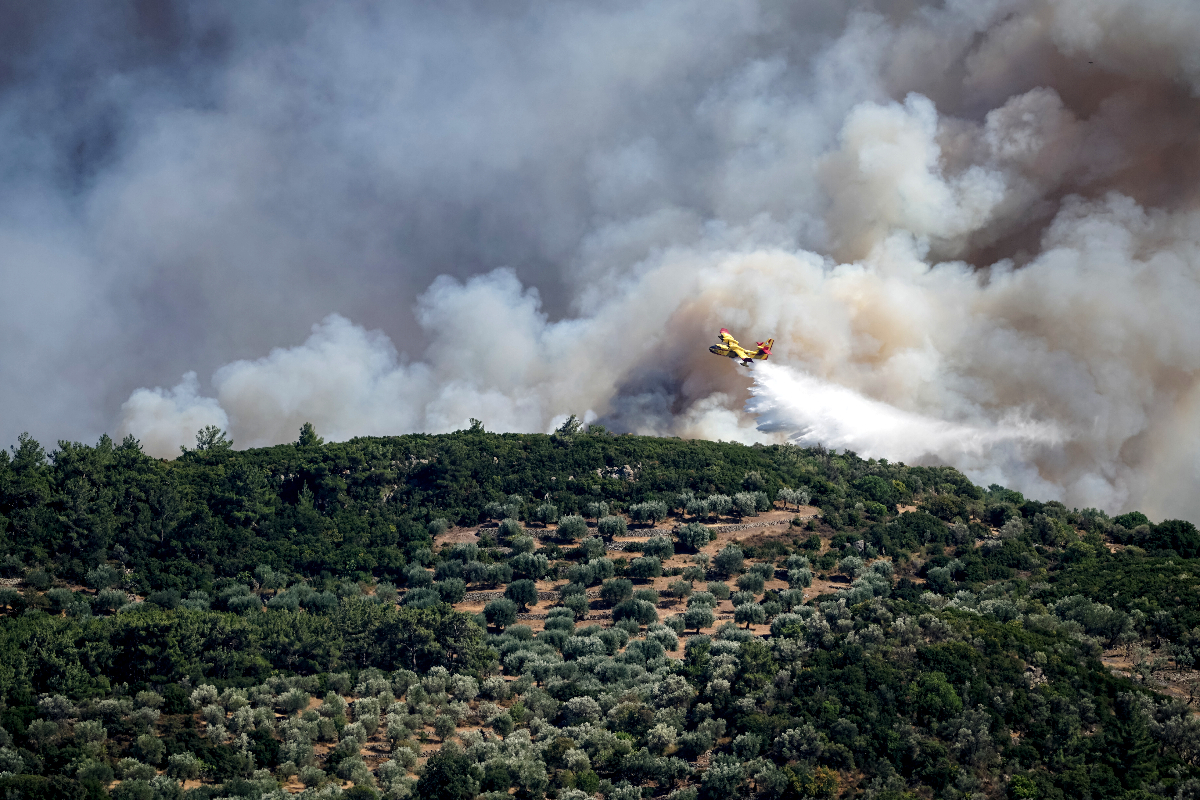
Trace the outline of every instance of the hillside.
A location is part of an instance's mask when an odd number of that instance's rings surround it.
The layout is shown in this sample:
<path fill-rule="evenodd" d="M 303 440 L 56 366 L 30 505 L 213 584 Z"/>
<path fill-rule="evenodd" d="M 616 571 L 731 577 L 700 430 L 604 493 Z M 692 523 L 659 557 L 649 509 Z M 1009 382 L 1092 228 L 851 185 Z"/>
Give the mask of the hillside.
<path fill-rule="evenodd" d="M 27 436 L 0 458 L 0 611 L 0 786 L 12 797 L 385 797 L 585 800 L 841 797 L 1200 797 L 1200 726 L 1190 706 L 1200 684 L 1200 612 L 1195 611 L 1200 536 L 1192 524 L 1031 501 L 1002 487 L 977 488 L 951 468 L 912 467 L 822 450 L 613 435 L 569 423 L 554 435 L 488 434 L 479 426 L 453 434 L 366 438 L 325 445 L 308 425 L 294 444 L 236 452 L 217 430 L 201 431 L 196 447 L 170 462 L 148 458 L 135 442 L 61 443 L 50 454 Z"/>

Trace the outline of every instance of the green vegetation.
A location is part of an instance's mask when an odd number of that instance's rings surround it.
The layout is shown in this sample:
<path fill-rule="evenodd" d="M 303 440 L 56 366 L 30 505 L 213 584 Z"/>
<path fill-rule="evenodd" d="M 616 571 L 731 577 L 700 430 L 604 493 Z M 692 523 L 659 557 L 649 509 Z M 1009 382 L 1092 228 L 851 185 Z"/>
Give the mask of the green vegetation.
<path fill-rule="evenodd" d="M 175 462 L 148 459 L 134 442 L 62 443 L 50 454 L 26 435 L 0 461 L 0 792 L 4 797 L 243 798 L 321 797 L 585 799 L 776 800 L 811 797 L 916 798 L 1132 798 L 1200 796 L 1200 722 L 1188 704 L 1200 691 L 1200 536 L 1192 524 L 1035 502 L 1000 486 L 981 489 L 950 468 L 911 467 L 825 451 L 608 435 L 572 425 L 551 436 L 465 432 L 324 443 L 309 425 L 292 445 L 238 452 L 211 427 Z M 733 545 L 729 527 L 754 523 L 766 513 L 776 526 L 749 530 Z"/>

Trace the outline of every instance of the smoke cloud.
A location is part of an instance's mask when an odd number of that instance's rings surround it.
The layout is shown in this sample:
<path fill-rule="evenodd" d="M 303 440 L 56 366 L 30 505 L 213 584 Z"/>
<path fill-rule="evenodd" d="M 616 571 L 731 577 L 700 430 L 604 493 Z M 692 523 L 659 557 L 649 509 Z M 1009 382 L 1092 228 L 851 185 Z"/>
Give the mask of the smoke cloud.
<path fill-rule="evenodd" d="M 638 4 L 293 4 L 277 9 L 207 3 L 38 5 L 6 12 L 0 62 L 0 129 L 10 145 L 0 157 L 0 342 L 0 433 L 91 439 L 107 428 L 138 436 L 149 453 L 170 457 L 206 423 L 227 428 L 239 447 L 290 441 L 305 420 L 329 438 L 464 428 L 474 416 L 492 430 L 550 430 L 572 412 L 622 431 L 754 441 L 817 441 L 888 459 L 955 464 L 977 479 L 1077 505 L 1200 518 L 1200 324 L 1200 59 L 1194 46 L 1200 7 L 1172 0 L 1030 0 L 696 4 L 661 0 Z M 705 351 L 720 326 L 747 342 L 774 336 L 773 359 L 746 371 Z"/>

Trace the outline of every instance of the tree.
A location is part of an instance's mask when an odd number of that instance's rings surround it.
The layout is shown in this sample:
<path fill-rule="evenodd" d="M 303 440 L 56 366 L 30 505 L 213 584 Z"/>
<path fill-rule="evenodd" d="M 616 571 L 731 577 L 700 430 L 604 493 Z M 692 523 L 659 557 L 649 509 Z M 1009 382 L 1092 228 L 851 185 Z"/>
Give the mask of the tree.
<path fill-rule="evenodd" d="M 568 515 L 559 519 L 557 531 L 559 537 L 573 541 L 577 540 L 587 535 L 588 529 L 586 521 L 582 516 L 574 515 Z"/>
<path fill-rule="evenodd" d="M 591 501 L 586 506 L 586 514 L 588 518 L 599 519 L 608 515 L 609 509 L 609 504 L 605 501 Z"/>
<path fill-rule="evenodd" d="M 740 590 L 756 593 L 762 592 L 765 584 L 762 575 L 757 572 L 747 572 L 737 578 L 736 584 Z"/>
<path fill-rule="evenodd" d="M 804 567 L 803 568 L 789 569 L 786 577 L 790 588 L 806 588 L 812 585 L 813 575 L 810 569 Z"/>
<path fill-rule="evenodd" d="M 641 580 L 648 580 L 652 578 L 660 576 L 662 572 L 661 562 L 659 558 L 650 556 L 643 556 L 632 560 L 628 567 L 627 574 L 634 578 Z"/>
<path fill-rule="evenodd" d="M 762 605 L 755 603 L 745 603 L 735 608 L 735 622 L 746 624 L 747 629 L 753 624 L 763 624 L 766 620 L 766 612 Z"/>
<path fill-rule="evenodd" d="M 505 597 L 517 603 L 521 611 L 525 611 L 529 605 L 536 605 L 538 598 L 538 594 L 535 582 L 529 579 L 520 579 L 509 584 L 505 591 Z"/>
<path fill-rule="evenodd" d="M 539 505 L 535 512 L 535 519 L 545 527 L 549 524 L 556 522 L 559 517 L 559 512 L 557 506 L 548 502 Z"/>
<path fill-rule="evenodd" d="M 684 614 L 684 622 L 686 627 L 698 631 L 702 628 L 709 627 L 714 624 L 714 615 L 711 607 L 702 604 L 698 604 L 688 608 Z"/>
<path fill-rule="evenodd" d="M 434 721 L 434 733 L 444 742 L 454 735 L 456 729 L 456 725 L 454 717 L 447 714 L 441 714 L 436 717 Z"/>
<path fill-rule="evenodd" d="M 516 603 L 506 598 L 497 598 L 487 603 L 484 608 L 484 616 L 487 623 L 501 630 L 513 624 L 517 621 L 518 608 Z"/>
<path fill-rule="evenodd" d="M 704 546 L 712 539 L 711 529 L 697 522 L 691 522 L 679 528 L 676 532 L 676 536 L 681 546 L 688 550 L 695 551 Z"/>
<path fill-rule="evenodd" d="M 122 575 L 117 569 L 107 564 L 102 564 L 87 572 L 86 578 L 87 584 L 98 593 L 104 590 L 119 585 L 122 581 Z"/>
<path fill-rule="evenodd" d="M 562 602 L 564 606 L 572 611 L 576 619 L 583 619 L 586 615 L 589 609 L 589 604 L 586 595 L 580 594 L 565 597 Z"/>
<path fill-rule="evenodd" d="M 475 762 L 455 748 L 444 747 L 430 757 L 416 786 L 416 792 L 419 800 L 472 800 L 478 792 L 479 786 L 471 776 L 471 768 Z"/>
<path fill-rule="evenodd" d="M 654 536 L 642 545 L 642 553 L 647 556 L 656 557 L 660 559 L 667 559 L 674 555 L 674 548 L 670 539 L 665 536 Z"/>
<path fill-rule="evenodd" d="M 435 582 L 431 587 L 438 592 L 442 601 L 451 604 L 459 603 L 463 600 L 466 590 L 466 585 L 462 578 L 449 578 Z"/>
<path fill-rule="evenodd" d="M 227 439 L 227 433 L 214 425 L 208 425 L 198 431 L 195 438 L 196 442 L 195 452 L 223 452 L 232 450 L 233 442 Z M 184 455 L 190 453 L 186 447 L 181 446 L 181 450 Z"/>
<path fill-rule="evenodd" d="M 502 540 L 510 540 L 524 537 L 524 530 L 518 520 L 509 515 L 498 524 L 498 532 Z M 505 512 L 511 511 L 511 508 L 506 508 Z"/>
<path fill-rule="evenodd" d="M 733 496 L 733 505 L 739 517 L 753 516 L 757 515 L 758 501 L 754 493 L 750 492 L 739 492 Z"/>
<path fill-rule="evenodd" d="M 510 547 L 514 555 L 527 554 L 531 553 L 535 548 L 536 544 L 534 540 L 531 536 L 520 535 L 513 537 L 510 541 Z"/>
<path fill-rule="evenodd" d="M 651 624 L 658 621 L 657 611 L 653 604 L 644 600 L 630 598 L 616 605 L 613 610 L 613 619 L 617 622 L 626 619 L 632 620 L 642 626 Z"/>
<path fill-rule="evenodd" d="M 742 550 L 735 545 L 731 544 L 721 550 L 713 560 L 713 566 L 720 573 L 726 576 L 731 576 L 742 571 L 744 563 L 744 555 Z"/>
<path fill-rule="evenodd" d="M 719 517 L 723 515 L 727 515 L 733 506 L 732 500 L 729 496 L 721 494 L 715 494 L 707 498 L 707 502 L 709 514 L 715 517 Z"/>
<path fill-rule="evenodd" d="M 549 567 L 549 559 L 543 554 L 535 554 L 526 552 L 517 555 L 510 559 L 509 564 L 516 575 L 525 578 L 540 579 L 545 575 Z"/>
<path fill-rule="evenodd" d="M 680 599 L 685 599 L 692 593 L 693 589 L 691 582 L 682 579 L 672 582 L 668 587 L 668 592 L 673 596 Z"/>
<path fill-rule="evenodd" d="M 312 423 L 306 421 L 301 427 L 298 439 L 295 443 L 298 448 L 318 447 L 324 444 L 324 440 L 316 433 L 315 428 Z"/>
<path fill-rule="evenodd" d="M 631 581 L 627 579 L 615 579 L 606 580 L 601 587 L 600 594 L 603 601 L 608 604 L 615 605 L 632 596 L 633 590 Z"/>
<path fill-rule="evenodd" d="M 616 536 L 624 536 L 627 532 L 627 525 L 625 519 L 619 516 L 606 516 L 599 519 L 597 526 L 597 530 L 601 536 L 611 539 Z"/>

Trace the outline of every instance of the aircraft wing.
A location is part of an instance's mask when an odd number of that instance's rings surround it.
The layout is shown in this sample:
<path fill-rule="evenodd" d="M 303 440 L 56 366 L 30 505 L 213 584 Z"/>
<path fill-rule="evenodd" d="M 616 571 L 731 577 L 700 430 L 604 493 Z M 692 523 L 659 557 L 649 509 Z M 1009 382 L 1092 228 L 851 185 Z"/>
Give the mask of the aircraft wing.
<path fill-rule="evenodd" d="M 735 347 L 740 346 L 737 340 L 733 338 L 727 329 L 722 328 L 719 333 L 719 337 L 722 343 L 728 347 Z"/>

